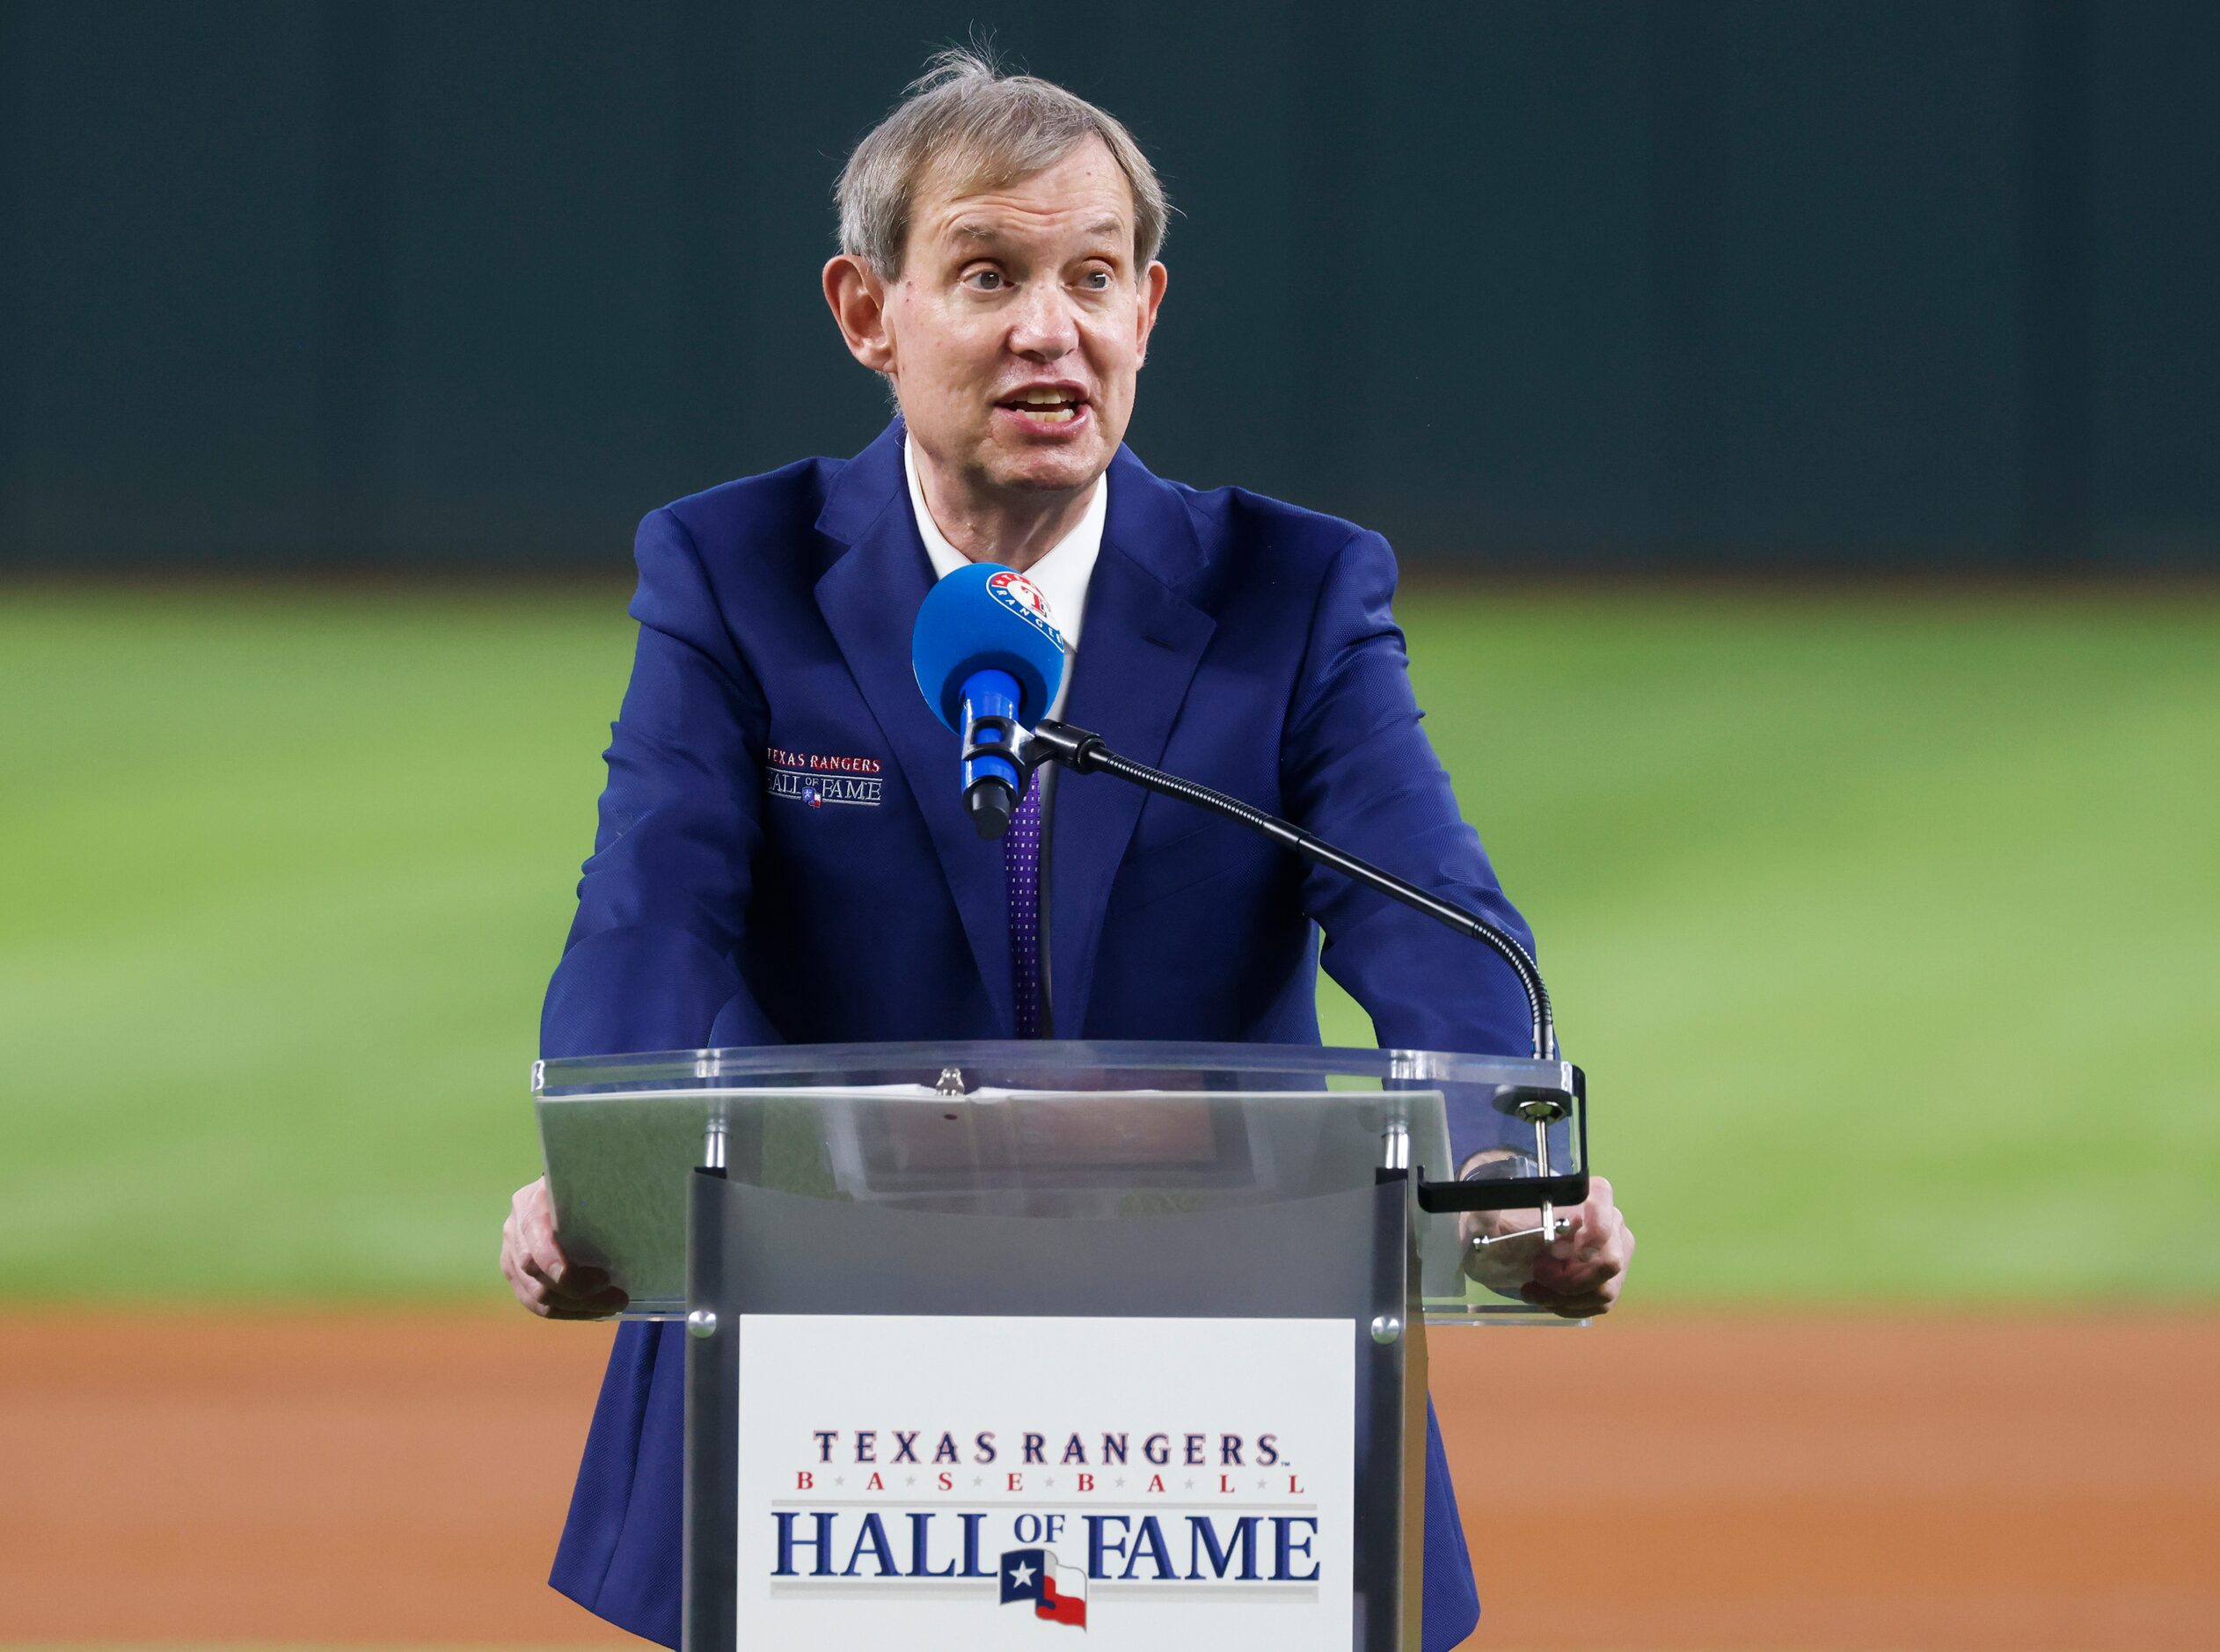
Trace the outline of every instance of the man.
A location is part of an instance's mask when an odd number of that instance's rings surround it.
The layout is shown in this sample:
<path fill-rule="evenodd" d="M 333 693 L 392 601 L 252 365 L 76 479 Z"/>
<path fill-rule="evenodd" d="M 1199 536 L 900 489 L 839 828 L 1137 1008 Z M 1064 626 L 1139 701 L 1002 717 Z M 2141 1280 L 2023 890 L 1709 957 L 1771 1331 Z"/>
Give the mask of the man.
<path fill-rule="evenodd" d="M 1168 276 L 1158 259 L 1167 207 L 1152 170 L 1121 124 L 1063 90 L 952 52 L 858 147 L 839 180 L 842 250 L 823 269 L 824 294 L 851 354 L 891 384 L 901 416 L 854 461 L 810 460 L 683 500 L 646 518 L 639 535 L 638 659 L 611 744 L 597 841 L 543 1019 L 544 1055 L 822 1041 L 1046 1036 L 1317 1042 L 1315 969 L 1321 961 L 1369 1011 L 1384 1045 L 1528 1053 L 1527 1006 L 1512 974 L 1486 950 L 1209 815 L 1098 779 L 1033 791 L 1004 843 L 980 842 L 956 797 L 956 747 L 911 682 L 907 637 L 931 579 L 978 559 L 1027 572 L 1076 647 L 1064 713 L 1121 750 L 1263 805 L 1523 934 L 1420 729 L 1390 605 L 1394 562 L 1377 535 L 1236 489 L 1203 493 L 1156 479 L 1121 444 Z M 551 1582 L 612 1622 L 675 1646 L 678 1626 L 681 1352 L 674 1326 L 621 1329 Z M 1566 1240 L 1486 1280 L 1573 1315 L 1605 1311 L 1632 1242 L 1601 1180 Z M 624 1304 L 608 1278 L 563 1257 L 542 1182 L 520 1191 L 504 1236 L 503 1268 L 525 1305 L 550 1318 L 602 1316 Z M 1429 1422 L 1425 1645 L 1444 1648 L 1468 1634 L 1479 1610 L 1438 1436 Z M 777 778 L 815 759 L 877 765 L 874 804 L 817 809 Z"/>

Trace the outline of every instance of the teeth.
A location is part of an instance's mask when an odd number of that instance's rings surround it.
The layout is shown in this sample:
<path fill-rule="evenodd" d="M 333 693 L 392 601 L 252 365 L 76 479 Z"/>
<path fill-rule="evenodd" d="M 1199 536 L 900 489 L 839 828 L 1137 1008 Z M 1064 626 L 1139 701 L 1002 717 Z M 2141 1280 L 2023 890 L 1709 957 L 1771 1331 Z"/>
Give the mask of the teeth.
<path fill-rule="evenodd" d="M 1076 408 L 1067 406 L 1050 408 L 1044 408 L 1034 416 L 1049 422 L 1070 422 L 1076 415 Z"/>
<path fill-rule="evenodd" d="M 1028 405 L 1040 406 L 1059 406 L 1070 402 L 1072 398 L 1068 393 L 1051 389 L 1030 389 L 1022 393 L 1021 399 Z"/>

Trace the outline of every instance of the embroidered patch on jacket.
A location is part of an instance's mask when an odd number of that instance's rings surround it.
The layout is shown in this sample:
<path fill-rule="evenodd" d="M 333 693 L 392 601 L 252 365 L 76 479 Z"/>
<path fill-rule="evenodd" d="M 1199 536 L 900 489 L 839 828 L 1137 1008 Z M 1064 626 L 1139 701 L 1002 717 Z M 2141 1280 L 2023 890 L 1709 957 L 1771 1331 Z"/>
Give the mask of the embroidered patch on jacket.
<path fill-rule="evenodd" d="M 797 751 L 774 746 L 765 749 L 766 786 L 770 795 L 793 800 L 815 809 L 832 805 L 877 807 L 882 802 L 883 765 L 877 758 Z"/>

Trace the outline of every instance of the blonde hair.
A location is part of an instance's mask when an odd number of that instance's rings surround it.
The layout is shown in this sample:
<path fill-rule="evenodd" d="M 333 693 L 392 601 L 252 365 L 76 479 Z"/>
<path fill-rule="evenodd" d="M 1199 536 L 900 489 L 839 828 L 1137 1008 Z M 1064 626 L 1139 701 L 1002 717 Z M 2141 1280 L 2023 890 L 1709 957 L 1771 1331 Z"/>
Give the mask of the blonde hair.
<path fill-rule="evenodd" d="M 1005 186 L 1053 166 L 1092 137 L 1101 140 L 1125 176 L 1134 201 L 1136 272 L 1146 269 L 1161 250 L 1171 207 L 1152 167 L 1125 126 L 1112 115 L 1060 86 L 1032 76 L 1004 74 L 985 46 L 946 48 L 929 60 L 925 72 L 906 89 L 904 99 L 855 147 L 836 184 L 840 248 L 891 281 L 901 275 L 917 191 L 930 169 L 939 169 L 959 194 Z"/>

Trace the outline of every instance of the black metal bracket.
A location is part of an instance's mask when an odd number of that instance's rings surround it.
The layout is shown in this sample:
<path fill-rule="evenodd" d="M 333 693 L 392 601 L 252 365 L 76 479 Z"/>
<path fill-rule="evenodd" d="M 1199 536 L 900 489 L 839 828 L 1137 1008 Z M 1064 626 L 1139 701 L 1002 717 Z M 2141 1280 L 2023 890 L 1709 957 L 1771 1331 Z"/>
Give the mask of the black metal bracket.
<path fill-rule="evenodd" d="M 1498 1110 L 1515 1117 L 1530 1117 L 1534 1107 L 1553 1107 L 1572 1119 L 1578 1144 L 1578 1172 L 1562 1174 L 1470 1181 L 1427 1179 L 1420 1170 L 1416 1195 L 1420 1209 L 1431 1213 L 1538 1209 L 1545 1205 L 1577 1205 L 1586 1201 L 1589 1189 L 1588 1118 L 1580 1070 L 1574 1067 L 1574 1088 L 1568 1090 L 1525 1085 L 1501 1085 L 1493 1101 Z"/>

